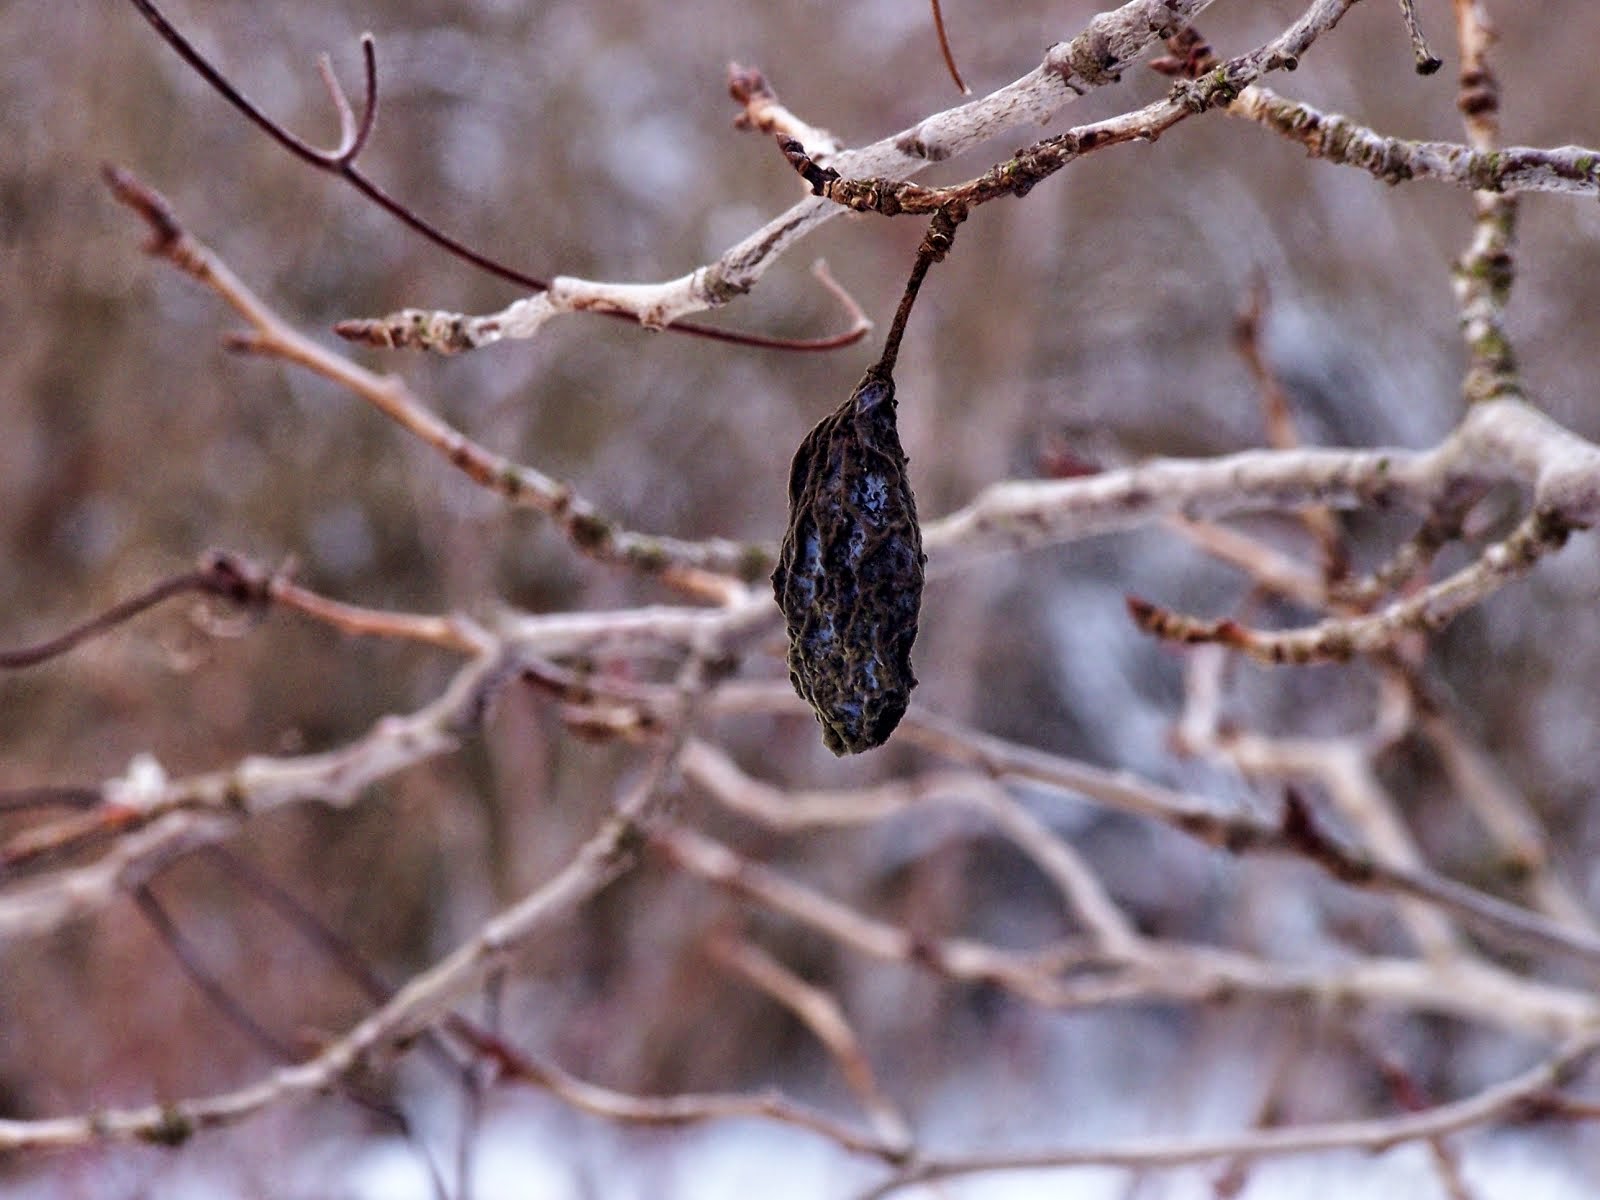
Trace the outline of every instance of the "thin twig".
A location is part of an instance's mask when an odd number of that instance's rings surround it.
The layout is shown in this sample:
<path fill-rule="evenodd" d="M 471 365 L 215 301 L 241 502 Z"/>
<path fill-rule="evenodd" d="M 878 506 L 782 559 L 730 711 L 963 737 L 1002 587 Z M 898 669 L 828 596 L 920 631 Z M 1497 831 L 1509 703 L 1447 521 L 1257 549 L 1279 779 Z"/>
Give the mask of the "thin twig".
<path fill-rule="evenodd" d="M 721 1120 L 754 1119 L 769 1120 L 816 1134 L 848 1151 L 869 1155 L 892 1165 L 905 1160 L 905 1148 L 874 1134 L 866 1134 L 817 1110 L 801 1105 L 774 1091 L 750 1093 L 680 1093 L 658 1096 L 639 1096 L 583 1080 L 552 1063 L 515 1052 L 493 1037 L 481 1036 L 474 1041 L 478 1051 L 492 1056 L 505 1080 L 541 1088 L 578 1111 L 631 1124 L 677 1127 Z M 4 1148 L 4 1127 L 0 1122 L 0 1148 Z"/>
<path fill-rule="evenodd" d="M 1090 91 L 1117 82 L 1120 70 L 1208 7 L 1213 0 L 1127 0 L 1119 8 L 1097 15 L 1079 35 L 1051 46 L 1037 68 L 991 94 L 925 118 L 912 127 L 859 148 L 838 150 L 830 160 L 848 175 L 907 177 L 1012 130 L 1035 128 Z M 424 323 L 437 316 L 444 326 L 437 334 L 446 344 L 464 322 L 489 322 L 498 336 L 531 336 L 553 315 L 612 305 L 653 326 L 681 326 L 686 315 L 722 306 L 749 293 L 793 245 L 839 213 L 837 207 L 809 197 L 775 217 L 709 262 L 675 279 L 653 284 L 604 284 L 563 277 L 550 281 L 550 290 L 517 302 L 492 318 L 415 311 Z M 812 139 L 813 126 L 793 123 L 773 110 L 776 127 L 792 133 L 817 150 L 838 144 L 832 138 Z M 747 97 L 735 97 L 750 113 Z M 851 331 L 859 337 L 867 326 Z"/>
<path fill-rule="evenodd" d="M 1381 1151 L 1406 1142 L 1432 1139 L 1481 1126 L 1519 1112 L 1548 1089 L 1561 1086 L 1588 1063 L 1600 1048 L 1592 1036 L 1570 1041 L 1545 1060 L 1521 1074 L 1464 1099 L 1422 1111 L 1383 1118 L 1260 1130 L 1225 1137 L 1155 1138 L 1120 1145 L 923 1159 L 865 1195 L 862 1200 L 878 1200 L 904 1188 L 982 1173 L 1090 1166 L 1165 1167 L 1223 1159 L 1258 1159 L 1339 1149 Z"/>
<path fill-rule="evenodd" d="M 1517 357 L 1509 333 L 1505 312 L 1515 278 L 1514 250 L 1518 211 L 1517 197 L 1492 187 L 1481 187 L 1473 194 L 1474 232 L 1470 246 L 1456 264 L 1452 279 L 1470 364 L 1462 388 L 1468 403 L 1479 403 L 1500 395 L 1522 395 Z M 1461 61 L 1457 104 L 1474 150 L 1485 155 L 1495 154 L 1499 135 L 1500 86 L 1488 58 L 1494 34 L 1479 0 L 1453 0 Z M 1591 160 L 1590 174 L 1597 173 Z"/>
<path fill-rule="evenodd" d="M 812 185 L 815 194 L 849 210 L 893 216 L 904 214 L 930 215 L 957 203 L 972 208 L 1006 196 L 1024 197 L 1033 187 L 1090 152 L 1134 141 L 1151 142 L 1180 122 L 1211 109 L 1228 107 L 1250 85 L 1267 72 L 1292 69 L 1319 37 L 1334 27 L 1356 0 L 1317 0 L 1282 34 L 1253 51 L 1229 60 L 1198 79 L 1179 79 L 1169 97 L 1129 113 L 1044 139 L 972 180 L 944 187 L 927 187 L 888 178 L 853 177 L 842 168 L 823 167 L 808 158 L 801 147 L 784 147 L 796 168 Z"/>
<path fill-rule="evenodd" d="M 341 122 L 342 140 L 334 150 L 321 150 L 297 136 L 268 115 L 229 80 L 150 0 L 129 0 L 188 66 L 249 120 L 299 160 L 319 170 L 337 175 L 367 199 L 427 240 L 482 271 L 535 292 L 548 292 L 553 284 L 512 267 L 459 241 L 387 191 L 356 167 L 355 158 L 366 145 L 376 119 L 378 97 L 374 38 L 368 33 L 361 37 L 366 92 L 359 124 L 349 117 L 349 106 L 328 69 L 318 66 L 331 93 Z M 858 342 L 867 330 L 856 323 L 842 334 L 816 339 L 789 339 L 720 329 L 680 320 L 666 327 L 676 332 L 728 343 L 766 349 L 825 352 Z M 629 320 L 642 320 L 644 315 L 597 305 L 582 309 L 611 317 Z"/>
<path fill-rule="evenodd" d="M 1563 547 L 1571 531 L 1569 526 L 1538 509 L 1502 541 L 1487 548 L 1474 563 L 1426 589 L 1366 616 L 1330 618 L 1304 629 L 1280 633 L 1251 629 L 1230 618 L 1212 622 L 1177 613 L 1134 596 L 1127 597 L 1128 611 L 1139 628 L 1159 638 L 1184 644 L 1219 643 L 1268 664 L 1341 662 L 1358 655 L 1385 651 L 1406 633 L 1437 631 L 1502 587 L 1528 573 L 1542 557 Z"/>
<path fill-rule="evenodd" d="M 965 84 L 954 60 L 941 8 L 940 0 L 930 0 L 934 24 L 942 57 L 949 73 L 958 90 L 964 95 L 970 95 L 970 88 Z"/>
<path fill-rule="evenodd" d="M 271 1058 L 281 1063 L 292 1063 L 299 1057 L 294 1048 L 268 1031 L 201 961 L 197 948 L 185 937 L 147 884 L 141 884 L 132 890 L 131 895 L 135 905 L 171 952 L 186 976 L 205 996 L 209 1003 Z"/>
<path fill-rule="evenodd" d="M 104 175 L 115 196 L 143 217 L 154 230 L 149 249 L 207 286 L 249 323 L 252 332 L 234 340 L 235 347 L 300 365 L 348 390 L 423 442 L 473 481 L 511 504 L 533 508 L 555 518 L 577 549 L 600 560 L 620 562 L 670 579 L 673 568 L 760 578 L 770 569 L 770 552 L 720 538 L 697 543 L 639 533 L 619 526 L 561 482 L 486 449 L 425 407 L 397 377 L 376 374 L 306 338 L 255 295 L 212 250 L 185 232 L 165 199 L 124 170 L 108 167 Z"/>
<path fill-rule="evenodd" d="M 1173 517 L 1166 524 L 1206 554 L 1243 572 L 1253 587 L 1314 609 L 1322 607 L 1328 599 L 1324 574 L 1279 550 L 1262 539 L 1241 532 L 1233 527 L 1213 522 Z"/>
<path fill-rule="evenodd" d="M 882 1090 L 856 1034 L 835 997 L 803 979 L 753 942 L 728 936 L 715 937 L 707 946 L 711 958 L 780 1003 L 806 1025 L 832 1056 L 882 1142 L 908 1153 L 912 1145 L 912 1131 L 903 1113 Z"/>
<path fill-rule="evenodd" d="M 101 790 L 95 787 L 65 785 L 51 786 L 47 785 L 0 790 L 0 815 L 32 811 L 45 808 L 67 808 L 81 810 L 91 808 L 101 802 Z"/>
<path fill-rule="evenodd" d="M 1267 853 L 1305 858 L 1346 885 L 1425 900 L 1442 908 L 1476 932 L 1506 945 L 1553 952 L 1600 969 L 1600 936 L 1569 927 L 1428 871 L 1381 865 L 1333 840 L 1313 819 L 1309 811 L 1289 798 L 1277 822 L 1240 812 L 1224 811 L 1184 794 L 1141 780 L 1129 773 L 1103 769 L 993 737 L 913 708 L 903 721 L 900 736 L 954 760 L 972 765 L 1000 778 L 1039 785 L 1085 797 L 1116 810 L 1145 816 L 1234 854 Z"/>
<path fill-rule="evenodd" d="M 825 158 L 838 153 L 844 147 L 832 134 L 803 120 L 783 104 L 763 73 L 757 68 L 730 62 L 728 69 L 729 96 L 741 106 L 741 110 L 734 119 L 735 128 L 752 130 L 771 135 L 783 134 L 795 138 L 812 149 L 813 153 Z"/>
<path fill-rule="evenodd" d="M 1397 1105 L 1405 1112 L 1414 1113 L 1426 1111 L 1436 1103 L 1421 1082 L 1401 1061 L 1372 1045 L 1352 1031 L 1348 1038 L 1363 1055 L 1373 1062 Z M 1464 1178 L 1459 1155 L 1442 1135 L 1427 1139 L 1431 1158 L 1448 1200 L 1474 1200 Z"/>
<path fill-rule="evenodd" d="M 292 1064 L 301 1057 L 296 1049 L 273 1034 L 254 1017 L 244 1005 L 203 962 L 198 949 L 182 932 L 146 883 L 132 890 L 132 897 L 137 907 L 175 958 L 183 972 L 217 1010 L 271 1058 L 281 1063 Z M 402 1110 L 393 1103 L 361 1088 L 352 1080 L 340 1080 L 338 1090 L 347 1098 L 392 1126 L 413 1144 L 430 1177 L 435 1195 L 443 1199 L 448 1193 L 426 1146 L 412 1134 L 411 1124 Z"/>
<path fill-rule="evenodd" d="M 1432 53 L 1428 46 L 1416 16 L 1414 0 L 1399 0 L 1402 19 L 1405 25 L 1413 53 L 1416 72 L 1421 75 L 1430 75 L 1438 71 L 1442 65 L 1442 61 Z"/>
<path fill-rule="evenodd" d="M 957 229 L 968 213 L 963 205 L 955 204 L 935 214 L 928 230 L 919 246 L 914 264 L 886 336 L 883 350 L 876 368 L 885 378 L 892 377 L 900 346 L 910 315 L 927 272 L 933 263 L 942 262 L 952 246 Z"/>
<path fill-rule="evenodd" d="M 83 643 L 106 633 L 174 596 L 195 592 L 216 597 L 246 608 L 260 608 L 268 598 L 265 577 L 246 572 L 244 561 L 232 555 L 212 552 L 193 570 L 169 577 L 57 636 L 38 644 L 0 653 L 0 669 L 14 670 L 36 666 L 71 651 Z"/>
<path fill-rule="evenodd" d="M 1528 895 L 1537 908 L 1564 924 L 1593 931 L 1600 928 L 1600 921 L 1573 887 L 1560 876 L 1554 863 L 1550 836 L 1534 810 L 1478 744 L 1464 731 L 1462 715 L 1452 711 L 1436 688 L 1425 690 L 1424 682 L 1413 672 L 1407 682 L 1417 691 L 1418 731 L 1439 757 L 1446 778 L 1467 809 L 1473 812 L 1497 849 L 1502 875 Z"/>
<path fill-rule="evenodd" d="M 1302 444 L 1286 390 L 1267 358 L 1262 341 L 1269 294 L 1265 277 L 1258 274 L 1253 283 L 1248 300 L 1237 315 L 1234 328 L 1234 345 L 1254 380 L 1262 407 L 1268 446 L 1279 449 L 1292 449 Z M 1350 572 L 1349 554 L 1338 521 L 1327 507 L 1315 506 L 1302 511 L 1300 518 L 1320 549 L 1324 580 L 1334 585 Z"/>

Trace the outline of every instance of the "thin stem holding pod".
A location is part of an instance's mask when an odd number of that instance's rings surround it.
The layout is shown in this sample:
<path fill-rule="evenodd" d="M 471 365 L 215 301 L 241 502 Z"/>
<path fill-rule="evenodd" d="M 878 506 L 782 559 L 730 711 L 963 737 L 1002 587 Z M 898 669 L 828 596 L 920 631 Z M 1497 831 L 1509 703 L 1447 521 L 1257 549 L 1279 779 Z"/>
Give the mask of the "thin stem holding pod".
<path fill-rule="evenodd" d="M 968 216 L 968 207 L 957 201 L 937 211 L 917 252 L 917 256 L 899 305 L 886 336 L 884 348 L 876 369 L 886 378 L 892 375 L 904 331 L 924 278 L 933 263 L 942 261 L 952 247 L 957 228 Z"/>

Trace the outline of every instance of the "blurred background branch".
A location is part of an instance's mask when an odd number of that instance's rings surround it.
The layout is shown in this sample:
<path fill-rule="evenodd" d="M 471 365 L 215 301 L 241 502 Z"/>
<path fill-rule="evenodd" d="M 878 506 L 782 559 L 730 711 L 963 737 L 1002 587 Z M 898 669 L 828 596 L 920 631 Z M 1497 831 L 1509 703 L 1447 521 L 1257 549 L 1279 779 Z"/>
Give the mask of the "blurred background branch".
<path fill-rule="evenodd" d="M 25 116 L 0 152 L 0 231 L 19 284 L 0 294 L 0 541 L 0 978 L 0 1179 L 23 1195 L 118 1195 L 207 1179 L 217 1194 L 489 1195 L 506 1172 L 553 1195 L 999 1194 L 1016 1171 L 1115 1169 L 1144 1195 L 1432 1186 L 1446 1195 L 1583 1196 L 1600 1165 L 1592 1133 L 1600 770 L 1588 612 L 1600 580 L 1600 430 L 1592 402 L 1600 113 L 1588 82 L 1596 14 L 1578 0 L 1525 10 L 1452 0 L 1453 48 L 1432 5 L 1138 0 L 1117 7 L 1020 5 L 984 22 L 947 3 L 789 11 L 782 6 L 300 6 L 134 4 L 168 39 L 108 35 L 127 10 L 73 18 L 18 8 L 0 30 L 0 103 Z M 867 217 L 1003 198 L 962 212 L 961 252 L 918 259 L 936 283 L 894 332 L 900 420 L 930 559 L 913 706 L 885 749 L 834 763 L 787 681 L 770 573 L 792 449 L 878 352 L 852 345 L 895 312 L 923 225 Z M 170 271 L 149 269 L 84 163 L 133 162 L 107 178 Z M 359 105 L 314 56 L 368 27 Z M 639 333 L 732 304 L 739 328 L 668 340 Z M 794 139 L 809 198 L 767 145 L 729 132 L 735 125 Z M 490 355 L 393 357 L 384 347 L 471 348 L 539 333 Z M 788 272 L 785 255 L 804 237 L 838 274 Z M 504 265 L 528 257 L 562 271 L 545 281 Z M 568 311 L 606 311 L 624 322 L 549 322 Z M 1036 141 L 1070 103 L 1082 123 Z"/>

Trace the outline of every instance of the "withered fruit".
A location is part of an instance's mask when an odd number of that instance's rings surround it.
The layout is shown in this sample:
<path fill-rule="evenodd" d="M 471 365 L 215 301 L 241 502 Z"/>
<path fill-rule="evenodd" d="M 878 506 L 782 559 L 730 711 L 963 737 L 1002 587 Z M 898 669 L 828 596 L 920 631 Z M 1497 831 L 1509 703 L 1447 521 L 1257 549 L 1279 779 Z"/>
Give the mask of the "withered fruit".
<path fill-rule="evenodd" d="M 790 519 L 772 579 L 777 601 L 786 619 L 789 642 L 788 663 L 794 689 L 816 711 L 825 745 L 837 755 L 858 753 L 884 744 L 905 713 L 915 680 L 910 661 L 924 580 L 921 534 L 896 423 L 895 389 L 892 377 L 877 367 L 870 369 L 847 400 L 810 431 L 794 457 L 790 478 Z"/>

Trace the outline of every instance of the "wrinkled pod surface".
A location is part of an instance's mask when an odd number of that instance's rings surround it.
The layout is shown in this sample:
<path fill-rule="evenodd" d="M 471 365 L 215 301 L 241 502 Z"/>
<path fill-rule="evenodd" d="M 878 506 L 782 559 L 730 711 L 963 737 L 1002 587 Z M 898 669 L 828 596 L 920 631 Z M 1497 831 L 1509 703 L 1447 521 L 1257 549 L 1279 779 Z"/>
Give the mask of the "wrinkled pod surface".
<path fill-rule="evenodd" d="M 777 601 L 786 619 L 789 642 L 788 661 L 793 687 L 816 711 L 825 745 L 837 755 L 856 753 L 882 745 L 903 717 L 916 682 L 910 662 L 924 580 L 921 534 L 896 423 L 894 380 L 876 368 L 869 370 L 850 397 L 808 433 L 794 457 L 790 479 L 790 519 L 772 579 Z"/>

